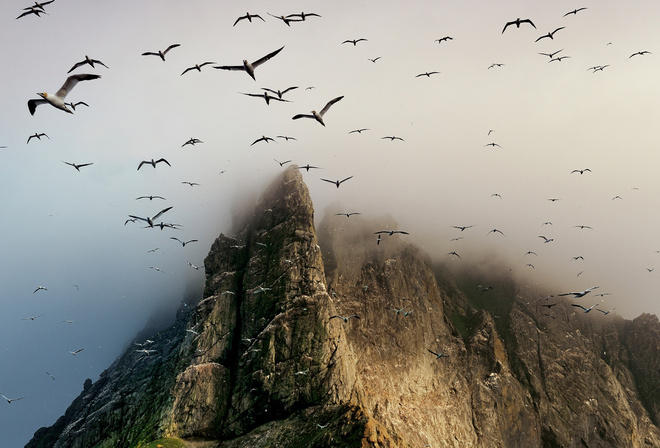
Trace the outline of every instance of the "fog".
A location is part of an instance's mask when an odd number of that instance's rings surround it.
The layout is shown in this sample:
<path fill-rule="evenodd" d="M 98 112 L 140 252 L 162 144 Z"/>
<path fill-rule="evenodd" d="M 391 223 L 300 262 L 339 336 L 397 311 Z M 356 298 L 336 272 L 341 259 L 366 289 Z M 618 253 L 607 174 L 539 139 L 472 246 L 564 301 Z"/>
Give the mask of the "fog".
<path fill-rule="evenodd" d="M 474 1 L 362 2 L 251 1 L 231 6 L 210 1 L 135 1 L 93 2 L 57 0 L 42 14 L 15 19 L 30 3 L 0 3 L 3 94 L 0 116 L 0 177 L 3 239 L 0 266 L 0 349 L 0 394 L 23 400 L 0 404 L 0 433 L 5 446 L 22 446 L 40 426 L 52 425 L 81 390 L 85 378 L 96 379 L 143 328 L 165 326 L 183 300 L 194 300 L 203 288 L 204 274 L 187 263 L 201 266 L 213 240 L 240 227 L 262 189 L 284 168 L 273 159 L 322 168 L 303 172 L 320 221 L 328 204 L 340 204 L 341 211 L 362 213 L 365 218 L 388 216 L 411 235 L 401 236 L 452 267 L 490 262 L 521 279 L 558 293 L 600 286 L 605 306 L 627 318 L 660 311 L 655 294 L 660 268 L 656 199 L 660 192 L 658 143 L 660 55 L 657 3 L 585 2 Z M 87 54 L 110 68 L 83 66 L 73 72 L 101 74 L 101 79 L 79 82 L 65 100 L 86 102 L 71 115 L 44 104 L 31 117 L 26 104 L 38 92 L 56 92 L 70 68 Z M 212 65 L 180 75 L 194 64 L 240 65 L 243 59 L 254 61 L 284 45 L 282 52 L 256 69 L 256 82 L 243 72 L 214 69 Z M 181 225 L 178 229 L 152 229 L 127 221 L 129 215 L 151 216 L 168 207 L 161 220 Z M 290 102 L 270 102 L 240 94 L 298 86 L 283 97 Z M 344 95 L 324 116 L 325 127 L 310 119 L 291 120 L 294 115 L 320 109 L 331 99 Z M 290 26 L 271 16 L 302 11 L 321 14 Z M 175 42 L 182 44 L 168 53 L 165 61 L 141 53 L 162 50 Z M 537 29 L 527 26 L 502 28 L 517 17 L 533 19 Z M 171 165 L 147 166 L 137 170 L 140 161 L 164 157 Z M 265 18 L 233 23 L 248 10 Z M 568 59 L 552 62 L 543 54 L 558 51 Z M 321 180 L 352 177 L 338 188 Z M 536 38 L 563 25 L 552 40 Z M 94 163 L 77 171 L 64 163 Z M 134 199 L 143 195 L 161 195 L 167 200 Z M 251 144 L 265 134 L 276 142 Z M 565 13 L 583 5 L 589 9 L 564 17 Z M 49 137 L 25 142 L 36 131 Z M 192 136 L 204 143 L 181 147 Z M 170 237 L 199 242 L 182 245 Z M 343 40 L 367 38 L 354 46 Z M 463 232 L 451 226 L 475 226 Z M 440 74 L 416 77 L 432 70 Z M 545 244 L 539 234 L 554 240 Z"/>

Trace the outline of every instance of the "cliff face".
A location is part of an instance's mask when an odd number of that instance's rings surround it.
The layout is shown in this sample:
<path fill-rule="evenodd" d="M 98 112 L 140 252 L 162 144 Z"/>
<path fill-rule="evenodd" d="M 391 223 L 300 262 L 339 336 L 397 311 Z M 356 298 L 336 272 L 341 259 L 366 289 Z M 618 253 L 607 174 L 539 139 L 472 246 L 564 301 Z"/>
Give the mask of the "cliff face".
<path fill-rule="evenodd" d="M 203 299 L 191 309 L 181 309 L 174 326 L 154 336 L 148 354 L 131 348 L 93 383 L 86 381 L 83 392 L 52 427 L 39 429 L 27 447 L 125 447 L 152 446 L 176 439 L 181 446 L 212 447 L 418 447 L 623 447 L 660 446 L 660 324 L 655 316 L 644 315 L 630 322 L 617 317 L 577 314 L 563 301 L 548 313 L 532 295 L 505 278 L 486 294 L 475 288 L 475 279 L 454 276 L 442 269 L 433 270 L 427 255 L 397 236 L 387 236 L 376 246 L 373 225 L 359 218 L 329 215 L 316 233 L 311 200 L 298 169 L 289 169 L 264 193 L 249 224 L 233 238 L 221 235 L 214 243 L 205 262 L 207 280 Z M 428 350 L 446 355 L 439 358 Z"/>

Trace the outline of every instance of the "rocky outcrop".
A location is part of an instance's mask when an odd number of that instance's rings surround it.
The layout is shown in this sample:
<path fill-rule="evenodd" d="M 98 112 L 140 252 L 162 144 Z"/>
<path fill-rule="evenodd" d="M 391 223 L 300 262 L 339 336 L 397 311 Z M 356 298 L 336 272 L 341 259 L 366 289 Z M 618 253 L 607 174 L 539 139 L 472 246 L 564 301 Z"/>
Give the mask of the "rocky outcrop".
<path fill-rule="evenodd" d="M 491 289 L 477 288 L 477 279 L 432 266 L 429 257 L 397 235 L 383 237 L 377 245 L 373 229 L 396 228 L 387 217 L 373 221 L 328 215 L 316 232 L 313 205 L 297 168 L 285 171 L 262 196 L 248 225 L 232 237 L 219 236 L 205 261 L 207 279 L 203 298 L 193 307 L 180 309 L 174 326 L 153 336 L 143 352 L 131 347 L 94 383 L 86 382 L 82 393 L 53 427 L 39 429 L 27 447 L 135 447 L 174 438 L 189 446 L 223 447 L 617 447 L 660 446 L 660 432 L 657 427 L 660 410 L 660 324 L 655 316 L 644 315 L 630 322 L 617 317 L 576 314 L 571 305 L 560 301 L 549 314 L 534 294 L 500 274 Z"/>

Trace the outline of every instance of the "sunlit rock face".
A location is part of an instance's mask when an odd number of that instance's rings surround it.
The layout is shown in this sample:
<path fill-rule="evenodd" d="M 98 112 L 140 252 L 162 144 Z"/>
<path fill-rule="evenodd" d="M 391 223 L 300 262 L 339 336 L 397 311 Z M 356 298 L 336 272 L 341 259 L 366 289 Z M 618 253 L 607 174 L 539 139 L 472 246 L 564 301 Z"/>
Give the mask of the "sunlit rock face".
<path fill-rule="evenodd" d="M 552 309 L 540 307 L 539 295 L 499 274 L 485 293 L 468 274 L 455 274 L 432 264 L 429 257 L 399 234 L 382 236 L 379 244 L 373 231 L 397 228 L 391 219 L 336 216 L 330 212 L 316 230 L 312 202 L 300 172 L 293 167 L 286 170 L 265 191 L 244 227 L 231 237 L 219 235 L 205 260 L 206 282 L 203 298 L 180 309 L 174 325 L 149 337 L 148 352 L 137 351 L 134 344 L 94 383 L 86 382 L 81 394 L 53 427 L 39 429 L 27 447 L 133 447 L 170 438 L 188 446 L 205 447 L 643 447 L 659 446 L 660 324 L 655 316 L 643 315 L 631 322 L 612 315 L 577 314 L 569 302 L 559 301 Z"/>

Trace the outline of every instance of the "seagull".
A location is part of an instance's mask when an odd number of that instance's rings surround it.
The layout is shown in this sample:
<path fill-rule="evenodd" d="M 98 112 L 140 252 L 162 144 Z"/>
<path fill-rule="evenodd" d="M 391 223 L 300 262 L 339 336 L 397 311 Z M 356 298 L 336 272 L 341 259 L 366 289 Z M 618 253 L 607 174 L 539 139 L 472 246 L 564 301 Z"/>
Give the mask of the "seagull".
<path fill-rule="evenodd" d="M 370 130 L 366 128 L 359 128 L 361 129 L 356 129 L 349 132 L 349 134 L 354 133 L 358 133 L 360 134 L 365 131 Z"/>
<path fill-rule="evenodd" d="M 398 233 L 409 235 L 409 232 L 397 230 L 382 230 L 374 233 L 375 234 L 388 234 L 388 236 L 393 236 L 393 234 Z"/>
<path fill-rule="evenodd" d="M 75 356 L 80 352 L 84 350 L 85 349 L 79 349 L 75 351 L 70 351 L 68 352 Z"/>
<path fill-rule="evenodd" d="M 424 76 L 429 77 L 434 74 L 438 74 L 441 72 L 433 71 L 431 72 L 429 72 L 421 73 L 415 76 L 416 78 L 419 77 Z"/>
<path fill-rule="evenodd" d="M 91 163 L 77 164 L 63 161 L 63 163 L 64 163 L 73 167 L 79 172 L 80 172 L 80 168 L 86 166 L 93 165 L 93 163 Z"/>
<path fill-rule="evenodd" d="M 561 199 L 557 198 L 549 198 L 546 200 L 553 202 L 559 201 Z"/>
<path fill-rule="evenodd" d="M 51 1 L 42 2 L 40 3 L 35 1 L 35 4 L 32 6 L 23 9 L 26 10 L 36 8 L 43 10 L 41 11 L 45 11 L 45 10 L 44 6 L 50 4 L 54 2 L 56 0 L 49 0 Z"/>
<path fill-rule="evenodd" d="M 491 193 L 491 197 L 500 197 L 498 198 L 502 199 L 502 196 L 501 195 L 497 193 L 493 193 L 492 195 Z"/>
<path fill-rule="evenodd" d="M 29 320 L 33 321 L 38 318 L 42 316 L 42 314 L 34 316 L 33 316 L 26 318 L 21 319 L 23 320 Z"/>
<path fill-rule="evenodd" d="M 271 104 L 270 103 L 270 100 L 274 100 L 282 102 L 288 102 L 290 101 L 284 99 L 272 96 L 270 96 L 266 91 L 262 94 L 247 93 L 239 92 L 240 93 L 245 95 L 264 99 L 265 100 L 267 105 Z"/>
<path fill-rule="evenodd" d="M 34 134 L 29 136 L 27 142 L 28 144 L 32 138 L 36 138 L 41 141 L 41 137 L 44 136 L 50 139 L 47 134 L 43 133 L 36 133 Z"/>
<path fill-rule="evenodd" d="M 75 103 L 65 103 L 65 105 L 71 107 L 71 109 L 75 111 L 76 106 L 80 105 L 84 105 L 84 106 L 88 107 L 90 106 L 86 103 L 82 101 L 79 101 Z"/>
<path fill-rule="evenodd" d="M 367 39 L 363 38 L 358 38 L 360 39 L 352 40 L 346 40 L 342 42 L 342 44 L 347 43 L 351 43 L 355 46 L 356 46 L 358 42 L 363 41 L 367 41 Z"/>
<path fill-rule="evenodd" d="M 24 398 L 25 397 L 13 398 L 9 398 L 5 396 L 2 394 L 0 394 L 10 405 L 11 403 L 11 402 L 20 400 Z"/>
<path fill-rule="evenodd" d="M 491 68 L 504 66 L 506 64 L 498 63 L 494 63 L 490 65 L 487 69 L 491 69 Z"/>
<path fill-rule="evenodd" d="M 313 118 L 325 127 L 323 119 L 324 114 L 328 111 L 331 106 L 342 99 L 344 96 L 339 96 L 329 101 L 323 108 L 319 113 L 314 110 L 311 111 L 311 114 L 298 114 L 292 117 L 293 121 L 300 118 Z"/>
<path fill-rule="evenodd" d="M 361 318 L 357 315 L 353 315 L 348 317 L 345 317 L 337 315 L 334 315 L 329 318 L 329 320 L 330 320 L 334 318 L 338 318 L 341 319 L 346 323 L 347 323 L 349 319 L 354 318 L 359 319 Z"/>
<path fill-rule="evenodd" d="M 644 50 L 646 51 L 641 51 L 634 53 L 629 56 L 629 58 L 631 58 L 636 55 L 652 54 L 651 53 L 651 52 Z"/>
<path fill-rule="evenodd" d="M 595 309 L 601 312 L 605 315 L 608 315 L 609 314 L 617 308 L 615 308 L 605 311 L 601 309 L 597 308 Z"/>
<path fill-rule="evenodd" d="M 343 216 L 350 217 L 352 215 L 358 215 L 362 213 L 358 212 L 350 212 L 348 213 L 335 213 L 336 216 Z"/>
<path fill-rule="evenodd" d="M 390 139 L 390 141 L 398 140 L 403 141 L 404 141 L 404 139 L 396 136 L 385 136 L 380 139 Z"/>
<path fill-rule="evenodd" d="M 173 44 L 169 46 L 163 51 L 153 52 L 145 52 L 141 54 L 144 56 L 149 55 L 153 55 L 158 56 L 163 60 L 161 61 L 165 61 L 165 54 L 171 50 L 172 49 L 180 46 L 180 44 Z"/>
<path fill-rule="evenodd" d="M 586 7 L 583 7 L 576 9 L 572 11 L 567 12 L 563 17 L 565 17 L 571 14 L 577 15 L 576 14 L 581 11 L 589 8 Z"/>
<path fill-rule="evenodd" d="M 535 42 L 537 42 L 542 39 L 548 37 L 546 38 L 554 39 L 554 34 L 558 31 L 565 28 L 566 27 L 560 27 L 551 32 L 548 32 L 547 34 L 540 37 L 535 40 Z"/>
<path fill-rule="evenodd" d="M 150 253 L 155 252 L 161 248 L 153 248 L 155 249 L 148 250 L 147 253 Z"/>
<path fill-rule="evenodd" d="M 308 164 L 303 166 L 297 167 L 299 170 L 302 169 L 306 169 L 307 173 L 310 169 L 321 169 L 321 168 L 316 166 L 312 166 Z"/>
<path fill-rule="evenodd" d="M 160 268 L 156 267 L 150 266 L 150 268 L 156 270 L 154 271 L 163 272 Z"/>
<path fill-rule="evenodd" d="M 548 243 L 554 241 L 554 239 L 552 238 L 548 238 L 544 236 L 537 236 L 540 238 L 544 239 L 544 243 Z"/>
<path fill-rule="evenodd" d="M 157 160 L 152 159 L 149 161 L 141 161 L 137 169 L 138 170 L 140 169 L 142 165 L 146 164 L 150 164 L 155 168 L 156 168 L 156 164 L 162 162 L 166 163 L 167 165 L 171 167 L 170 163 L 165 159 L 163 158 L 161 158 Z"/>
<path fill-rule="evenodd" d="M 298 17 L 302 20 L 300 21 L 305 21 L 307 17 L 313 17 L 311 16 L 318 17 L 322 17 L 318 14 L 314 13 L 310 13 L 300 12 L 302 13 L 291 14 L 286 16 L 286 18 L 294 17 Z"/>
<path fill-rule="evenodd" d="M 136 200 L 143 199 L 147 198 L 147 199 L 151 200 L 156 199 L 160 199 L 165 200 L 165 198 L 161 196 L 154 196 L 151 195 L 147 196 L 141 196 L 136 198 Z"/>
<path fill-rule="evenodd" d="M 572 304 L 572 306 L 577 307 L 578 307 L 584 310 L 584 313 L 587 313 L 591 311 L 596 307 L 598 306 L 598 303 L 597 303 L 588 308 L 585 308 L 584 306 L 577 304 Z"/>
<path fill-rule="evenodd" d="M 572 173 L 569 174 L 576 173 L 576 172 L 579 173 L 581 175 L 585 173 L 586 172 L 591 172 L 591 170 L 587 168 L 585 169 L 576 169 L 570 172 Z"/>
<path fill-rule="evenodd" d="M 89 64 L 93 69 L 94 67 L 95 69 L 94 64 L 98 64 L 108 68 L 104 63 L 100 61 L 95 59 L 91 59 L 89 56 L 85 55 L 85 59 L 82 61 L 75 64 L 74 65 L 67 73 L 71 72 L 77 68 L 83 65 Z"/>
<path fill-rule="evenodd" d="M 38 286 L 33 292 L 33 294 L 40 290 L 44 290 L 47 291 L 48 289 L 46 287 L 42 286 Z"/>
<path fill-rule="evenodd" d="M 281 162 L 276 159 L 274 159 L 280 166 L 281 167 L 286 164 L 291 162 L 291 160 L 288 160 Z"/>
<path fill-rule="evenodd" d="M 48 103 L 57 108 L 69 113 L 74 114 L 64 103 L 64 99 L 70 90 L 80 81 L 92 80 L 100 78 L 100 75 L 92 74 L 73 74 L 75 75 L 70 75 L 62 86 L 54 95 L 43 92 L 38 94 L 42 99 L 32 99 L 28 101 L 28 108 L 32 116 L 35 113 L 37 106 Z"/>
<path fill-rule="evenodd" d="M 158 213 L 155 216 L 151 217 L 144 218 L 132 215 L 129 215 L 129 217 L 147 222 L 152 229 L 154 226 L 154 220 L 155 220 L 160 216 L 174 207 L 170 206 L 162 210 Z"/>
<path fill-rule="evenodd" d="M 282 20 L 286 25 L 290 27 L 290 22 L 299 22 L 303 20 L 296 20 L 287 18 L 283 16 L 277 16 L 270 13 L 267 13 L 270 15 L 275 18 Z"/>
<path fill-rule="evenodd" d="M 264 293 L 271 290 L 271 288 L 260 286 L 256 288 L 253 290 L 252 294 Z"/>
<path fill-rule="evenodd" d="M 562 296 L 573 295 L 573 298 L 579 298 L 583 297 L 589 293 L 593 290 L 598 288 L 598 286 L 594 286 L 583 291 L 577 292 L 572 292 L 560 294 L 558 294 L 558 296 Z"/>
<path fill-rule="evenodd" d="M 194 138 L 190 138 L 189 140 L 184 143 L 181 147 L 183 147 L 187 145 L 191 145 L 194 146 L 194 145 L 199 143 L 203 143 L 200 139 Z"/>
<path fill-rule="evenodd" d="M 502 35 L 509 25 L 515 25 L 518 29 L 522 23 L 528 23 L 534 27 L 535 29 L 536 27 L 533 22 L 529 19 L 523 19 L 517 18 L 516 20 L 512 21 L 506 23 L 503 29 L 502 33 Z"/>
<path fill-rule="evenodd" d="M 169 238 L 177 241 L 181 243 L 184 248 L 186 244 L 193 242 L 197 242 L 199 240 L 195 239 L 187 241 L 182 241 L 179 239 L 175 237 L 171 237 Z"/>
<path fill-rule="evenodd" d="M 234 23 L 233 26 L 235 26 L 240 20 L 247 19 L 250 23 L 252 22 L 252 18 L 258 18 L 265 22 L 265 21 L 262 17 L 257 14 L 250 14 L 248 11 L 245 16 L 238 17 Z"/>
<path fill-rule="evenodd" d="M 583 256 L 575 256 L 573 257 L 572 257 L 571 261 L 577 260 L 579 259 L 584 260 Z"/>
<path fill-rule="evenodd" d="M 474 227 L 476 225 L 472 225 L 468 226 L 450 226 L 452 227 L 461 230 L 461 232 L 467 229 Z"/>
<path fill-rule="evenodd" d="M 156 350 L 144 349 L 137 349 L 134 351 L 143 353 L 147 355 L 152 355 L 150 354 L 155 353 L 157 352 Z"/>
<path fill-rule="evenodd" d="M 200 64 L 196 64 L 193 66 L 186 69 L 182 72 L 180 76 L 181 76 L 191 70 L 197 69 L 196 70 L 200 72 L 201 72 L 201 68 L 206 65 L 212 64 L 216 64 L 216 62 L 208 61 Z"/>
<path fill-rule="evenodd" d="M 255 74 L 254 72 L 257 67 L 270 59 L 278 54 L 284 47 L 282 47 L 277 50 L 272 52 L 261 58 L 251 63 L 246 60 L 243 60 L 243 65 L 239 66 L 214 66 L 214 68 L 218 69 L 238 71 L 246 71 L 256 82 Z"/>
<path fill-rule="evenodd" d="M 562 49 L 557 51 L 556 51 L 552 53 L 539 53 L 540 55 L 544 55 L 550 57 L 548 58 L 553 59 L 555 55 L 564 50 Z"/>
<path fill-rule="evenodd" d="M 436 359 L 439 359 L 443 357 L 448 357 L 450 356 L 444 353 L 445 352 L 439 353 L 434 352 L 429 349 L 426 350 L 436 356 Z"/>
<path fill-rule="evenodd" d="M 434 40 L 434 42 L 442 43 L 442 42 L 446 41 L 453 40 L 453 38 L 449 36 L 445 36 L 445 37 Z"/>
<path fill-rule="evenodd" d="M 197 266 L 188 261 L 187 260 L 188 265 L 195 269 L 195 270 L 199 270 L 201 267 L 202 266 Z"/>
<path fill-rule="evenodd" d="M 322 178 L 321 180 L 331 183 L 335 184 L 338 189 L 340 185 L 340 184 L 354 177 L 355 176 L 351 176 L 339 181 L 341 180 L 331 180 Z"/>
<path fill-rule="evenodd" d="M 200 184 L 193 182 L 187 181 L 183 181 L 180 183 L 185 184 L 187 184 L 191 186 L 191 187 L 196 186 L 201 186 Z"/>

